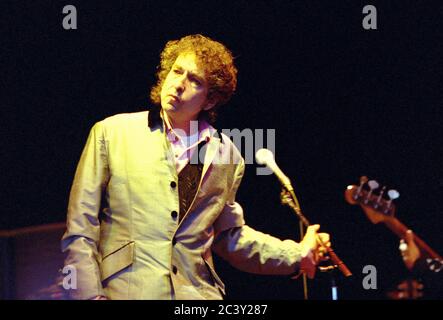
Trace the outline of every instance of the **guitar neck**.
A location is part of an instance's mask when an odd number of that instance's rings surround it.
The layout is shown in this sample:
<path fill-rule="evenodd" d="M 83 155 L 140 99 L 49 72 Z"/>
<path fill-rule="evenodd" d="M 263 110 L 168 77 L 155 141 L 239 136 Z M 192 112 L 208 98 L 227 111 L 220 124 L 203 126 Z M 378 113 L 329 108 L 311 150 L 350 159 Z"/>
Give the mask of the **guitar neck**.
<path fill-rule="evenodd" d="M 400 238 L 404 238 L 408 229 L 407 227 L 396 218 L 395 217 L 391 217 L 391 218 L 384 221 L 387 227 L 392 231 Z M 431 258 L 433 259 L 437 259 L 441 260 L 442 258 L 441 256 L 430 247 L 419 237 L 414 233 L 414 240 L 418 247 Z"/>

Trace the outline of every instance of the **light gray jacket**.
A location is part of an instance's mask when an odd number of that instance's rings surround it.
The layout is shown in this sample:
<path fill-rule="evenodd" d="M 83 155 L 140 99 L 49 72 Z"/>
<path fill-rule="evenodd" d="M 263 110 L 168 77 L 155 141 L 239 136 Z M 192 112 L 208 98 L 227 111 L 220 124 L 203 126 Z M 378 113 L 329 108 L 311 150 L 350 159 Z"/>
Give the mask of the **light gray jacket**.
<path fill-rule="evenodd" d="M 244 162 L 238 150 L 227 136 L 223 135 L 222 140 L 214 135 L 208 142 L 200 184 L 193 202 L 180 224 L 172 212 L 179 212 L 179 197 L 177 187 L 170 186 L 172 181 L 179 183 L 171 147 L 165 135 L 163 123 L 149 123 L 148 111 L 113 116 L 95 124 L 91 131 L 77 168 L 70 195 L 67 218 L 67 229 L 62 239 L 62 250 L 67 253 L 65 264 L 75 267 L 77 278 L 77 289 L 70 289 L 71 297 L 78 299 L 88 299 L 102 294 L 111 299 L 223 299 L 224 285 L 214 270 L 212 259 L 212 250 L 241 270 L 254 273 L 271 274 L 290 274 L 294 272 L 301 258 L 300 245 L 292 240 L 282 241 L 269 235 L 256 231 L 245 225 L 242 208 L 234 199 L 244 172 Z M 220 161 L 227 158 L 232 161 Z"/>

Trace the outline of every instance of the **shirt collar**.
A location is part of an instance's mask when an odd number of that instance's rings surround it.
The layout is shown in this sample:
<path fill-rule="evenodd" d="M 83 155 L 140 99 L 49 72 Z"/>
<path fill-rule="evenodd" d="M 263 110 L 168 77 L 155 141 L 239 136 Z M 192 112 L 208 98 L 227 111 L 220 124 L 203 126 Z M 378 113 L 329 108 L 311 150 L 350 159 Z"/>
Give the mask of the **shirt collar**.
<path fill-rule="evenodd" d="M 215 130 L 208 122 L 203 119 L 199 119 L 197 124 L 198 138 L 196 142 L 191 144 L 193 145 L 199 143 L 203 141 L 209 142 Z M 160 115 L 164 122 L 167 138 L 168 136 L 169 141 L 175 143 L 179 141 L 186 147 L 186 142 L 183 141 L 182 136 L 177 133 L 172 126 L 168 117 L 166 113 L 161 110 Z M 196 130 L 191 127 L 190 137 L 194 135 Z"/>

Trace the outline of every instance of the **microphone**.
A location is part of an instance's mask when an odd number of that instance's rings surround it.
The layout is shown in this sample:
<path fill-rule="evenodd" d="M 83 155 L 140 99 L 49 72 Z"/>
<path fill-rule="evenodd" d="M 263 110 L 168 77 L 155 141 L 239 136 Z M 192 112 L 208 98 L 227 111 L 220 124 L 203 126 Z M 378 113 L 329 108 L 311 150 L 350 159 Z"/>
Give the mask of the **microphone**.
<path fill-rule="evenodd" d="M 293 200 L 285 203 L 290 206 L 300 219 L 302 224 L 307 227 L 310 226 L 310 222 L 306 218 L 301 211 L 300 205 L 296 196 L 293 188 L 289 179 L 280 169 L 276 163 L 274 158 L 274 154 L 269 150 L 264 148 L 257 150 L 255 155 L 257 163 L 269 167 L 278 178 L 283 186 L 289 192 Z M 319 243 L 325 247 L 334 266 L 338 267 L 341 272 L 347 277 L 351 276 L 353 274 L 351 272 L 344 263 L 335 253 L 332 248 L 326 247 L 319 236 L 317 235 L 316 239 Z M 300 233 L 303 235 L 303 232 Z"/>
<path fill-rule="evenodd" d="M 274 158 L 274 154 L 269 150 L 264 148 L 257 150 L 255 155 L 257 164 L 266 165 L 277 177 L 281 183 L 283 187 L 288 191 L 293 201 L 287 202 L 288 205 L 293 208 L 295 212 L 299 218 L 306 227 L 310 225 L 309 221 L 304 216 L 301 211 L 299 202 L 295 194 L 295 192 L 290 180 L 281 170 L 276 163 Z"/>
<path fill-rule="evenodd" d="M 256 161 L 258 164 L 265 165 L 269 168 L 270 168 L 280 181 L 283 186 L 289 191 L 293 190 L 290 180 L 281 170 L 276 163 L 274 157 L 274 155 L 269 149 L 264 148 L 257 150 L 257 151 L 255 155 Z"/>

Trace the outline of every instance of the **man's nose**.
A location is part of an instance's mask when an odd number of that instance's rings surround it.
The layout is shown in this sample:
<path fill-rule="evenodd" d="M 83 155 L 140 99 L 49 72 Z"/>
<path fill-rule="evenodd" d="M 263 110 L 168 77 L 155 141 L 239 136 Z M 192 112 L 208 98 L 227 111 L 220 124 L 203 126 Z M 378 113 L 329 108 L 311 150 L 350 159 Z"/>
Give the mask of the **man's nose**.
<path fill-rule="evenodd" d="M 177 93 L 181 94 L 184 91 L 185 87 L 185 81 L 186 77 L 184 74 L 177 78 L 174 84 L 174 88 L 176 89 Z"/>

